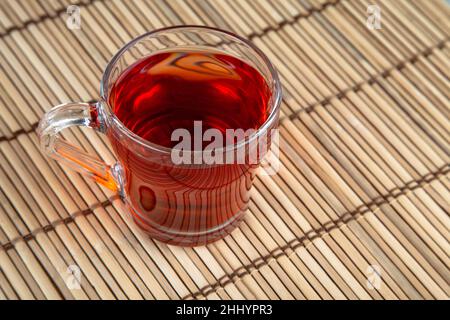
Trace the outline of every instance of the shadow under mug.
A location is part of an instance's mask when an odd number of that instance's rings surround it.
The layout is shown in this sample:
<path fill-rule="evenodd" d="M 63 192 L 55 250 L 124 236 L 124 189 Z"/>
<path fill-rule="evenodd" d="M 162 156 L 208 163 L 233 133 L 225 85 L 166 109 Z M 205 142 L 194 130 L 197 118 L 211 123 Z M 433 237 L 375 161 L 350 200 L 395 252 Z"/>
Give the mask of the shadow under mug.
<path fill-rule="evenodd" d="M 204 164 L 194 165 L 173 163 L 170 149 L 147 141 L 132 132 L 114 115 L 109 97 L 112 86 L 126 68 L 144 57 L 164 51 L 177 50 L 212 50 L 236 57 L 248 63 L 262 75 L 271 91 L 268 117 L 264 124 L 257 130 L 240 147 L 244 149 L 249 141 L 267 133 L 278 126 L 279 109 L 281 97 L 281 87 L 276 70 L 265 55 L 247 40 L 228 32 L 213 28 L 196 26 L 181 26 L 161 29 L 147 33 L 136 38 L 120 49 L 107 66 L 102 78 L 100 89 L 101 100 L 96 103 L 68 103 L 56 106 L 46 113 L 39 124 L 38 132 L 42 149 L 49 156 L 90 177 L 97 182 L 120 194 L 135 222 L 153 238 L 172 244 L 190 246 L 205 244 L 223 237 L 233 229 L 241 219 L 249 201 L 249 193 L 258 165 L 248 163 L 238 164 Z M 59 131 L 74 126 L 89 127 L 107 135 L 118 160 L 114 165 L 108 165 L 83 151 L 61 138 Z"/>

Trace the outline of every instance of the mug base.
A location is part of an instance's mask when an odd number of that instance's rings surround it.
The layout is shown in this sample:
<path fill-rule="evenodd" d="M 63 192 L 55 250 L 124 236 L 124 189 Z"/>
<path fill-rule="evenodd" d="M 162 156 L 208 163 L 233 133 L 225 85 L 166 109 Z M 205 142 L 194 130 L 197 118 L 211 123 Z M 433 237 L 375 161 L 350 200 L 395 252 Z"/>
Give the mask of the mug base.
<path fill-rule="evenodd" d="M 204 231 L 197 234 L 192 232 L 188 233 L 176 232 L 169 232 L 154 227 L 145 222 L 135 210 L 128 205 L 127 206 L 132 218 L 138 227 L 152 238 L 159 241 L 172 245 L 189 247 L 202 246 L 221 239 L 231 233 L 239 224 L 243 219 L 246 211 L 241 211 L 236 214 L 229 220 L 221 226 L 215 228 L 209 231 Z"/>

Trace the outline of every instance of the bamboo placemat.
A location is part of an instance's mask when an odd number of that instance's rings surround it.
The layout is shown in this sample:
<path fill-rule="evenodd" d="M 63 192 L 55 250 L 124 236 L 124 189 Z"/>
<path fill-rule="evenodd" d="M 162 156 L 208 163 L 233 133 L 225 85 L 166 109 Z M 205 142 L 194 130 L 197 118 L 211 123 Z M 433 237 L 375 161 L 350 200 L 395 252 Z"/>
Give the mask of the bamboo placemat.
<path fill-rule="evenodd" d="M 128 299 L 344 299 L 380 299 L 449 298 L 449 289 L 449 142 L 450 10 L 444 1 L 294 0 L 83 0 L 6 0 L 0 2 L 0 291 L 0 299 Z M 182 24 L 213 25 L 248 37 L 269 56 L 281 73 L 284 90 L 281 125 L 281 169 L 277 176 L 257 176 L 247 217 L 238 229 L 222 240 L 203 247 L 185 248 L 170 246 L 148 239 L 129 219 L 117 196 L 46 158 L 39 151 L 35 129 L 41 115 L 53 105 L 71 101 L 89 101 L 97 98 L 100 76 L 109 59 L 122 45 L 138 35 L 155 28 Z M 112 164 L 114 157 L 105 138 L 89 130 L 65 131 L 64 136 Z M 66 7 L 76 3 L 81 9 L 81 30 L 71 30 L 66 27 Z M 370 30 L 366 25 L 368 5 L 376 3 L 381 10 L 381 29 Z M 68 285 L 80 271 L 79 288 Z"/>

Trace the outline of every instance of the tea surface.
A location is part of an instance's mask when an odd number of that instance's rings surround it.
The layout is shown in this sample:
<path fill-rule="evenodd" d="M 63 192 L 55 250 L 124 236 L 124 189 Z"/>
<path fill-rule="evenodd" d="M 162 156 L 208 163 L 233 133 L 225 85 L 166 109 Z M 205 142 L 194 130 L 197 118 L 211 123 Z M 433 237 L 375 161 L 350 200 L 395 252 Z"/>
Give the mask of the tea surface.
<path fill-rule="evenodd" d="M 110 103 L 113 107 L 113 111 L 128 129 L 146 140 L 165 147 L 173 147 L 177 142 L 171 141 L 171 134 L 175 129 L 183 128 L 193 132 L 194 121 L 202 121 L 203 131 L 212 128 L 218 129 L 223 133 L 228 129 L 257 129 L 266 121 L 268 114 L 268 103 L 270 91 L 264 79 L 258 71 L 246 63 L 232 56 L 207 52 L 177 52 L 160 53 L 150 56 L 139 61 L 124 71 L 113 86 L 110 97 Z"/>

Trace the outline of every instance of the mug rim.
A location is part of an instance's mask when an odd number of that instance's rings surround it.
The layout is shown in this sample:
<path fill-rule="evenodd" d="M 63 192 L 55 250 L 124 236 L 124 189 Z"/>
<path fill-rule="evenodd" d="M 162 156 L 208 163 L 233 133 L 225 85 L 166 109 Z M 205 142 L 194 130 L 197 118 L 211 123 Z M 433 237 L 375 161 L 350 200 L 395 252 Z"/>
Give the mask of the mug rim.
<path fill-rule="evenodd" d="M 112 70 L 118 60 L 130 47 L 146 37 L 170 30 L 197 29 L 209 30 L 224 34 L 242 42 L 253 50 L 261 58 L 268 69 L 272 80 L 271 90 L 273 91 L 272 100 L 273 107 L 265 122 L 254 132 L 246 139 L 244 139 L 234 144 L 219 148 L 218 151 L 223 152 L 228 152 L 239 148 L 250 143 L 257 138 L 270 127 L 273 122 L 277 119 L 278 111 L 280 107 L 282 96 L 282 91 L 279 76 L 277 71 L 271 62 L 262 50 L 248 40 L 240 36 L 228 31 L 213 27 L 194 25 L 183 25 L 181 26 L 174 26 L 159 28 L 145 33 L 139 36 L 134 38 L 117 51 L 108 63 L 103 74 L 100 84 L 100 94 L 102 102 L 106 104 L 110 112 L 108 115 L 114 122 L 119 129 L 129 138 L 140 145 L 146 148 L 163 153 L 171 153 L 173 149 L 154 143 L 139 136 L 126 127 L 113 111 L 109 103 L 107 88 L 108 80 Z M 203 152 L 201 151 L 191 150 L 191 152 Z"/>

